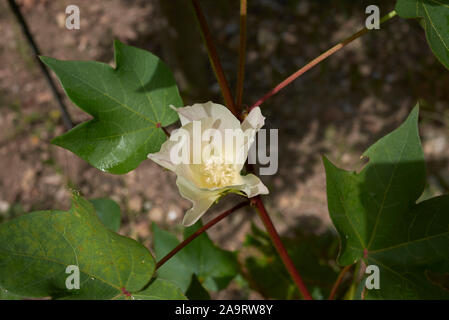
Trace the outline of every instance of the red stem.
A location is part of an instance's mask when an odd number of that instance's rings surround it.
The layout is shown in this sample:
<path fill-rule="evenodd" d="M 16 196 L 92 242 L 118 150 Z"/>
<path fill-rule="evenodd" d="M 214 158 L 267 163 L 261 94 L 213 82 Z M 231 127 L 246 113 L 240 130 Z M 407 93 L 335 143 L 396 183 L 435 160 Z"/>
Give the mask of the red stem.
<path fill-rule="evenodd" d="M 347 39 L 339 43 L 328 50 L 310 62 L 288 77 L 276 86 L 261 98 L 252 105 L 249 109 L 249 111 L 256 107 L 261 105 L 261 104 L 284 88 L 303 74 L 336 52 L 344 47 L 348 44 L 370 30 L 364 28 L 358 32 Z"/>
<path fill-rule="evenodd" d="M 290 257 L 281 240 L 270 218 L 260 197 L 258 196 L 251 199 L 257 210 L 272 240 L 274 245 L 282 260 L 289 273 L 299 290 L 305 300 L 313 300 L 299 273 L 296 269 L 293 262 Z"/>
<path fill-rule="evenodd" d="M 170 134 L 166 128 L 167 127 L 161 127 L 161 128 L 167 137 L 170 138 Z"/>
<path fill-rule="evenodd" d="M 341 284 L 343 277 L 349 270 L 353 265 L 348 265 L 343 268 L 337 278 L 333 286 L 330 294 L 328 298 L 328 300 L 333 300 L 340 284 Z"/>
<path fill-rule="evenodd" d="M 213 226 L 217 223 L 237 210 L 248 205 L 249 205 L 249 201 L 244 201 L 226 211 L 210 221 L 187 238 L 178 245 L 164 257 L 159 261 L 157 262 L 156 266 L 156 270 L 159 268 L 172 257 L 196 238 L 208 229 Z"/>
<path fill-rule="evenodd" d="M 327 58 L 353 41 L 366 33 L 370 31 L 370 29 L 364 28 L 342 41 L 337 44 L 310 62 L 291 75 L 275 87 L 252 105 L 249 109 L 249 111 L 255 107 L 259 106 L 269 98 L 277 93 L 300 76 L 315 66 L 319 63 Z M 393 10 L 381 18 L 380 23 L 384 23 L 397 15 L 396 11 Z"/>
<path fill-rule="evenodd" d="M 240 36 L 239 57 L 239 61 L 237 78 L 236 95 L 236 105 L 239 110 L 241 110 L 244 83 L 245 65 L 246 43 L 247 29 L 246 25 L 247 17 L 247 0 L 240 0 Z"/>
<path fill-rule="evenodd" d="M 210 61 L 218 82 L 220 86 L 226 105 L 233 114 L 238 117 L 239 113 L 237 112 L 233 98 L 227 80 L 220 62 L 218 54 L 214 45 L 206 19 L 199 4 L 198 0 L 192 0 L 193 7 L 206 45 Z"/>
<path fill-rule="evenodd" d="M 219 60 L 219 57 L 214 47 L 207 22 L 203 14 L 200 6 L 198 0 L 191 0 L 206 44 L 210 60 L 228 108 L 235 116 L 242 120 L 242 115 L 236 111 L 235 104 L 228 84 Z M 270 218 L 267 213 L 263 203 L 260 197 L 256 197 L 251 200 L 255 205 L 267 229 L 282 260 L 304 298 L 304 299 L 311 300 L 312 298 L 304 284 L 300 276 L 279 237 Z M 160 266 L 167 260 L 182 248 L 182 247 L 168 254 L 168 258 L 156 264 Z"/>

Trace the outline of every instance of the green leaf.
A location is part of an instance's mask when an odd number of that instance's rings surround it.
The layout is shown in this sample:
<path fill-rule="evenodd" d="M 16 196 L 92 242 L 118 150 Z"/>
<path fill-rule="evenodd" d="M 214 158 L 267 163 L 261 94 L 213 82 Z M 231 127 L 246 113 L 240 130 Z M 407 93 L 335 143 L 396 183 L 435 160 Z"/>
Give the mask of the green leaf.
<path fill-rule="evenodd" d="M 210 300 L 210 295 L 209 293 L 202 285 L 195 274 L 193 274 L 192 277 L 189 287 L 186 292 L 186 296 L 187 296 L 189 300 Z"/>
<path fill-rule="evenodd" d="M 338 262 L 345 266 L 363 258 L 368 265 L 372 264 L 380 267 L 380 289 L 366 290 L 365 298 L 404 299 L 418 299 L 449 298 L 449 292 L 429 280 L 428 273 L 449 261 L 449 196 L 443 196 L 415 204 L 425 187 L 425 163 L 418 132 L 418 107 L 416 107 L 405 122 L 400 127 L 371 146 L 364 154 L 370 160 L 360 173 L 350 172 L 337 168 L 328 160 L 324 158 L 327 180 L 327 192 L 329 211 L 333 222 L 340 235 L 341 241 L 341 249 Z"/>
<path fill-rule="evenodd" d="M 114 232 L 118 232 L 120 227 L 121 217 L 121 211 L 119 205 L 114 201 L 110 199 L 106 198 L 98 198 L 96 199 L 91 199 L 89 200 L 92 204 L 100 220 L 103 224 Z"/>
<path fill-rule="evenodd" d="M 207 289 L 213 291 L 218 291 L 226 287 L 238 272 L 238 265 L 235 253 L 218 248 L 210 239 L 205 232 L 199 236 L 163 265 L 158 271 L 158 277 L 173 281 L 185 292 L 188 290 L 193 274 L 197 276 L 200 283 Z M 153 223 L 154 248 L 156 256 L 159 260 L 163 257 L 180 243 L 175 236 L 159 228 Z M 202 226 L 200 221 L 194 225 L 185 229 L 184 238 L 186 238 Z"/>
<path fill-rule="evenodd" d="M 449 69 L 449 0 L 398 0 L 396 4 L 396 10 L 399 16 L 403 18 L 420 18 L 425 31 L 428 42 L 434 54 L 445 67 Z"/>
<path fill-rule="evenodd" d="M 128 296 L 124 295 L 120 296 L 119 300 L 174 300 L 187 300 L 187 299 L 180 289 L 176 285 L 169 281 L 158 278 L 154 278 L 151 282 L 144 290 L 132 294 Z"/>
<path fill-rule="evenodd" d="M 57 210 L 33 212 L 0 225 L 0 286 L 15 294 L 33 297 L 44 297 L 48 296 L 65 299 L 108 299 L 120 297 L 125 292 L 139 292 L 150 280 L 155 270 L 155 262 L 150 252 L 141 244 L 131 239 L 119 235 L 106 228 L 99 220 L 91 203 L 74 194 L 72 206 L 69 211 L 61 211 Z M 66 279 L 74 272 L 66 273 L 66 268 L 70 265 L 78 266 L 80 273 L 80 289 L 66 289 Z"/>
<path fill-rule="evenodd" d="M 0 300 L 22 300 L 22 297 L 9 292 L 7 289 L 4 289 L 0 287 Z"/>
<path fill-rule="evenodd" d="M 149 52 L 114 41 L 116 69 L 106 64 L 92 61 L 64 61 L 42 56 L 41 60 L 55 72 L 70 99 L 80 108 L 95 118 L 83 123 L 63 135 L 53 139 L 52 143 L 67 149 L 76 154 L 100 170 L 116 174 L 124 174 L 136 168 L 151 153 L 158 152 L 166 137 L 160 126 L 167 126 L 178 119 L 177 114 L 169 106 L 181 107 L 182 103 L 173 75 L 165 64 L 157 57 Z"/>
<path fill-rule="evenodd" d="M 243 249 L 239 252 L 245 263 L 245 276 L 252 288 L 262 294 L 265 298 L 274 299 L 301 299 L 300 294 L 292 280 L 272 243 L 269 235 L 252 224 L 251 234 L 247 235 Z M 337 270 L 331 267 L 329 262 L 332 261 L 337 253 L 337 242 L 336 235 L 330 232 L 327 232 L 320 235 L 305 235 L 300 230 L 296 230 L 295 237 L 283 238 L 282 240 L 289 254 L 315 299 L 326 299 L 338 274 Z"/>

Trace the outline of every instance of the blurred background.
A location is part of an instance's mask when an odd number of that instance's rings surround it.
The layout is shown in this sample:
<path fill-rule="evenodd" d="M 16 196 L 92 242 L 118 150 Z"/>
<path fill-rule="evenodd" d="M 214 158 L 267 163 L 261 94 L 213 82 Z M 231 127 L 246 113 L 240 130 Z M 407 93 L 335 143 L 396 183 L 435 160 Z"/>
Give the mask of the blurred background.
<path fill-rule="evenodd" d="M 263 104 L 262 111 L 267 118 L 266 127 L 279 129 L 279 169 L 277 175 L 260 177 L 271 190 L 265 204 L 279 232 L 286 237 L 326 234 L 335 239 L 327 211 L 325 174 L 321 158 L 324 154 L 340 167 L 353 170 L 361 168 L 360 156 L 367 147 L 399 125 L 419 100 L 422 106 L 420 130 L 428 167 L 427 196 L 447 193 L 449 186 L 449 73 L 435 58 L 428 47 L 423 30 L 416 21 L 406 21 L 396 17 L 376 31 L 371 31 L 317 66 Z M 183 213 L 190 207 L 190 202 L 180 197 L 175 182 L 175 175 L 164 171 L 150 160 L 143 162 L 135 171 L 119 176 L 103 173 L 66 150 L 50 144 L 50 140 L 65 131 L 58 106 L 6 1 L 1 0 L 0 9 L 0 222 L 34 210 L 51 209 L 67 209 L 70 205 L 70 188 L 78 189 L 87 198 L 109 197 L 120 205 L 123 219 L 121 233 L 139 240 L 151 248 L 151 222 L 165 229 L 180 232 Z M 95 60 L 113 64 L 113 39 L 148 50 L 162 58 L 173 71 L 186 105 L 210 100 L 223 103 L 189 1 L 149 0 L 17 0 L 42 54 L 60 59 Z M 394 9 L 395 1 L 369 0 L 248 0 L 248 35 L 244 103 L 250 105 L 290 74 L 324 51 L 363 27 L 366 19 L 365 8 L 372 4 L 378 5 L 383 15 Z M 201 0 L 230 85 L 235 89 L 239 41 L 239 0 Z M 209 236 L 230 251 L 240 248 L 253 223 L 261 225 L 256 213 L 249 209 L 236 213 L 210 230 Z M 215 298 L 259 298 L 261 294 L 249 289 L 243 293 L 240 283 L 234 283 Z M 80 30 L 67 30 L 65 8 L 72 4 L 80 7 Z M 63 95 L 75 125 L 90 118 Z M 207 221 L 231 206 L 235 198 L 228 196 L 204 216 Z"/>

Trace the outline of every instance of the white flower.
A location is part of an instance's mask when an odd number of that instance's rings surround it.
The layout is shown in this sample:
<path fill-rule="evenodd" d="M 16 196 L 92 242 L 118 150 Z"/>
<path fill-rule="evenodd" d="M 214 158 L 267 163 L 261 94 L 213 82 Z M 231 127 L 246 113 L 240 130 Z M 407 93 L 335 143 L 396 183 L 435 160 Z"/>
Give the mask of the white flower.
<path fill-rule="evenodd" d="M 252 174 L 242 176 L 240 173 L 248 155 L 248 150 L 254 139 L 256 133 L 264 124 L 265 119 L 262 115 L 259 107 L 254 108 L 242 123 L 224 106 L 210 102 L 202 104 L 196 104 L 182 108 L 175 109 L 179 115 L 182 127 L 172 132 L 170 139 L 163 143 L 159 152 L 147 156 L 154 161 L 177 174 L 177 185 L 182 196 L 193 203 L 192 208 L 187 211 L 182 222 L 186 226 L 194 224 L 209 208 L 212 204 L 222 196 L 230 192 L 243 194 L 250 198 L 260 194 L 268 194 L 268 190 L 258 177 Z M 188 153 L 181 162 L 173 156 L 179 154 L 179 150 L 187 146 Z M 232 143 L 228 143 L 227 137 L 229 133 L 233 134 Z M 182 144 L 178 141 L 174 141 L 187 134 Z"/>

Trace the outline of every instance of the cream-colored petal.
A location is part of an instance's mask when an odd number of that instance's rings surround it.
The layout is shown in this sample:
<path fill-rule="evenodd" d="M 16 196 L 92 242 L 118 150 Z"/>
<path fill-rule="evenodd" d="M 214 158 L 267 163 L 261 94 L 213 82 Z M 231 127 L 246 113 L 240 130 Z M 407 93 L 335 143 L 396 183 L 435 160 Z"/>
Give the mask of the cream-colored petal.
<path fill-rule="evenodd" d="M 203 198 L 195 201 L 192 201 L 193 205 L 192 208 L 187 211 L 183 219 L 182 225 L 186 226 L 190 226 L 197 222 L 206 212 L 212 205 L 216 200 L 218 198 Z"/>
<path fill-rule="evenodd" d="M 242 143 L 236 146 L 233 155 L 235 159 L 239 159 L 237 163 L 235 164 L 239 166 L 239 172 L 243 167 L 244 163 L 247 159 L 249 150 L 251 146 L 255 141 L 255 137 L 260 128 L 264 125 L 265 121 L 265 117 L 262 115 L 259 107 L 254 107 L 242 123 L 241 126 L 241 131 L 243 136 Z M 230 150 L 226 150 L 225 154 L 230 154 L 233 152 Z"/>
<path fill-rule="evenodd" d="M 250 198 L 260 194 L 268 194 L 269 192 L 267 188 L 258 177 L 252 174 L 249 174 L 245 176 L 242 176 L 242 180 L 243 184 L 238 189 L 242 191 Z"/>
<path fill-rule="evenodd" d="M 239 120 L 235 117 L 229 109 L 222 105 L 213 103 L 211 101 L 201 104 L 194 104 L 194 105 L 176 109 L 179 115 L 182 126 L 186 124 L 195 120 L 200 120 L 206 118 L 211 118 L 219 120 L 218 129 L 222 129 L 227 128 L 229 129 L 240 128 L 240 124 Z"/>
<path fill-rule="evenodd" d="M 187 211 L 183 219 L 183 226 L 189 226 L 193 224 L 201 218 L 212 205 L 220 196 L 220 193 L 208 190 L 198 188 L 193 184 L 189 181 L 181 176 L 179 176 L 176 182 L 181 195 L 186 199 L 191 201 L 193 205 L 192 208 Z"/>
<path fill-rule="evenodd" d="M 168 169 L 172 171 L 176 170 L 177 165 L 172 162 L 171 160 L 170 153 L 173 147 L 179 142 L 175 141 L 172 141 L 168 140 L 163 143 L 159 152 L 155 153 L 151 153 L 147 155 L 147 157 L 163 167 Z"/>
<path fill-rule="evenodd" d="M 242 123 L 241 127 L 244 133 L 246 129 L 254 129 L 257 131 L 256 132 L 264 125 L 265 121 L 265 117 L 263 116 L 259 107 L 254 107 Z"/>

